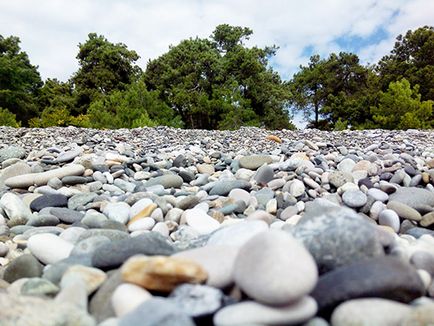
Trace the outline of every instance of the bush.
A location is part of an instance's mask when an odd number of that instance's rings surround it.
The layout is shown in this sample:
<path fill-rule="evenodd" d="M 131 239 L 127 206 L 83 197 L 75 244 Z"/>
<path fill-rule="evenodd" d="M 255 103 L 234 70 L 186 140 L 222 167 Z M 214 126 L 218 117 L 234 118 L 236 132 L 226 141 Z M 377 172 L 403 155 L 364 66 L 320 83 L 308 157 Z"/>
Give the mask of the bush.
<path fill-rule="evenodd" d="M 90 127 L 90 123 L 88 115 L 80 115 L 76 117 L 70 115 L 70 112 L 65 108 L 59 108 L 47 107 L 42 113 L 40 118 L 32 118 L 29 122 L 29 126 L 35 128 L 42 128 L 56 126 L 71 126 L 69 125 L 80 127 Z"/>
<path fill-rule="evenodd" d="M 16 115 L 12 113 L 8 110 L 6 109 L 0 108 L 0 126 L 9 126 L 17 128 L 21 126 L 16 120 Z"/>

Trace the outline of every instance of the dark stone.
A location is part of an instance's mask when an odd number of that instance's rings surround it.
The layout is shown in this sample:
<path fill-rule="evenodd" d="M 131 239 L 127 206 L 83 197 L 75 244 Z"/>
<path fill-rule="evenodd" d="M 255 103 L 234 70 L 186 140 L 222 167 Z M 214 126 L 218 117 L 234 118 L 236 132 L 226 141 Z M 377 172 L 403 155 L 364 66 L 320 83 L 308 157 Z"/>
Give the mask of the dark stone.
<path fill-rule="evenodd" d="M 118 267 L 130 257 L 137 254 L 154 255 L 163 255 L 167 256 L 174 253 L 175 249 L 171 243 L 162 235 L 156 232 L 148 232 L 135 237 L 117 241 L 113 241 L 102 245 L 96 248 L 92 256 L 92 265 L 95 267 L 107 269 Z"/>
<path fill-rule="evenodd" d="M 358 185 L 359 187 L 363 185 L 367 187 L 369 189 L 373 187 L 373 184 L 369 177 L 368 178 L 364 178 L 359 180 L 358 183 Z"/>
<path fill-rule="evenodd" d="M 115 270 L 107 272 L 108 277 L 106 280 L 99 288 L 90 300 L 89 305 L 89 311 L 95 319 L 99 322 L 112 317 L 115 317 L 115 313 L 112 306 L 111 299 L 112 295 L 115 290 L 122 282 L 121 274 L 119 270 Z M 136 325 L 141 325 L 140 323 Z"/>
<path fill-rule="evenodd" d="M 385 173 L 381 173 L 380 176 L 380 180 L 383 180 L 388 181 L 393 177 L 393 173 L 389 172 L 383 172 Z"/>
<path fill-rule="evenodd" d="M 50 265 L 49 267 L 44 269 L 42 277 L 49 280 L 57 285 L 59 283 L 63 275 L 70 266 L 77 265 L 81 265 L 91 267 L 91 255 L 81 255 L 71 256 L 62 260 Z"/>
<path fill-rule="evenodd" d="M 187 166 L 188 162 L 184 155 L 180 154 L 173 160 L 173 166 L 176 167 L 183 167 Z"/>
<path fill-rule="evenodd" d="M 324 273 L 338 267 L 350 264 L 363 259 L 385 255 L 378 236 L 371 224 L 365 220 L 354 211 L 350 209 L 342 207 L 326 207 L 312 202 L 304 216 L 292 231 L 293 235 L 298 239 L 302 241 L 314 258 L 317 264 L 320 273 Z"/>
<path fill-rule="evenodd" d="M 3 278 L 7 282 L 11 283 L 19 279 L 24 278 L 40 277 L 42 273 L 43 266 L 33 255 L 29 254 L 24 254 L 11 261 L 6 267 L 4 271 Z"/>
<path fill-rule="evenodd" d="M 71 185 L 82 184 L 87 183 L 88 180 L 87 177 L 81 176 L 66 176 L 61 179 L 61 180 L 63 184 L 67 185 Z"/>
<path fill-rule="evenodd" d="M 174 325 L 181 326 L 195 326 L 194 321 L 172 302 L 170 300 L 163 298 L 153 298 L 140 304 L 137 308 L 120 318 L 118 324 L 120 326 L 129 326 L 133 325 L 150 326 L 170 326 Z"/>
<path fill-rule="evenodd" d="M 64 195 L 60 194 L 45 194 L 33 200 L 30 204 L 30 206 L 31 210 L 35 211 L 39 211 L 44 208 L 47 207 L 66 207 L 68 202 L 68 197 Z"/>
<path fill-rule="evenodd" d="M 179 176 L 183 179 L 184 182 L 189 183 L 194 180 L 195 176 L 194 175 L 191 171 L 183 170 L 178 172 Z"/>
<path fill-rule="evenodd" d="M 336 306 L 345 301 L 357 298 L 372 297 L 383 298 L 407 303 L 423 295 L 425 291 L 424 285 L 415 268 L 401 260 L 391 257 L 376 257 L 338 268 L 321 276 L 314 290 L 311 294 L 313 298 L 317 301 L 320 314 L 325 315 L 329 315 Z"/>
<path fill-rule="evenodd" d="M 215 195 L 224 196 L 228 195 L 231 190 L 237 188 L 248 190 L 252 187 L 251 186 L 249 182 L 242 180 L 222 180 L 215 182 L 215 183 L 210 191 L 209 190 L 209 195 Z"/>
<path fill-rule="evenodd" d="M 63 222 L 72 224 L 81 221 L 82 218 L 83 220 L 84 214 L 80 212 L 70 209 L 66 208 L 60 208 L 56 207 L 50 209 L 50 213 L 58 218 Z"/>

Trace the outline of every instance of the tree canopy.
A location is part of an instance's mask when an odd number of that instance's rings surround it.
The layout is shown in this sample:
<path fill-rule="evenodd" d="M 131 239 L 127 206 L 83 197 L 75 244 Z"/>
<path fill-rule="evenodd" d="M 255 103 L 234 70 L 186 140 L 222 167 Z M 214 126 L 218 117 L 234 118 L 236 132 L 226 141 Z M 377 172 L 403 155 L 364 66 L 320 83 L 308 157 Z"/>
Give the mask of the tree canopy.
<path fill-rule="evenodd" d="M 0 108 L 7 110 L 18 118 L 25 125 L 30 118 L 38 115 L 39 111 L 36 102 L 36 97 L 39 89 L 42 85 L 42 81 L 36 66 L 32 65 L 29 60 L 28 55 L 20 47 L 20 38 L 12 36 L 6 38 L 0 35 Z"/>

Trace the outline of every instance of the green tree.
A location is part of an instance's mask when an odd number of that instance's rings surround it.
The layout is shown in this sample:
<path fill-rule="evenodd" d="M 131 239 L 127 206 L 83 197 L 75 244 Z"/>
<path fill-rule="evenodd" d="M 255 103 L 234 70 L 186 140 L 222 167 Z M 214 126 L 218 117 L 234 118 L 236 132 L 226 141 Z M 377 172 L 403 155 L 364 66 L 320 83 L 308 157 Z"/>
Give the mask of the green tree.
<path fill-rule="evenodd" d="M 12 113 L 6 109 L 0 108 L 0 126 L 9 126 L 17 128 L 20 127 L 20 123 L 17 122 L 15 114 Z"/>
<path fill-rule="evenodd" d="M 114 91 L 119 90 L 123 90 L 130 84 L 138 78 L 141 70 L 135 63 L 139 58 L 138 54 L 134 51 L 128 50 L 127 46 L 121 43 L 114 44 L 108 41 L 104 36 L 93 33 L 89 33 L 87 41 L 83 44 L 79 44 L 79 51 L 77 57 L 80 68 L 73 76 L 71 80 L 74 89 L 77 102 L 72 114 L 83 113 L 85 114 L 91 102 L 100 99 Z"/>
<path fill-rule="evenodd" d="M 182 127 L 182 123 L 180 117 L 175 116 L 174 112 L 163 102 L 159 99 L 157 91 L 148 91 L 143 81 L 140 80 L 130 85 L 125 91 L 113 91 L 111 94 L 93 102 L 90 107 L 88 112 L 92 127 L 113 129 L 118 128 L 131 128 L 149 126 L 166 125 L 176 127 Z"/>
<path fill-rule="evenodd" d="M 374 78 L 372 71 L 368 68 L 361 65 L 356 54 L 342 52 L 337 55 L 333 53 L 326 59 L 322 59 L 317 55 L 312 56 L 308 65 L 300 67 L 301 71 L 294 75 L 293 79 L 289 83 L 293 98 L 292 99 L 295 108 L 302 111 L 307 119 L 314 115 L 312 123 L 315 128 L 327 128 L 332 126 L 340 120 L 340 123 L 346 123 L 353 126 L 359 124 L 369 117 L 369 110 L 365 110 L 363 105 L 365 105 L 371 90 L 369 87 L 369 80 Z"/>
<path fill-rule="evenodd" d="M 402 78 L 406 78 L 412 86 L 419 85 L 419 90 L 422 100 L 434 100 L 434 27 L 430 26 L 424 26 L 413 31 L 409 30 L 405 35 L 399 35 L 396 39 L 394 47 L 389 55 L 383 57 L 379 62 L 377 66 L 377 70 L 380 75 L 382 90 L 387 90 L 390 82 L 399 80 Z"/>
<path fill-rule="evenodd" d="M 391 82 L 387 92 L 380 92 L 379 101 L 378 106 L 371 107 L 371 111 L 376 127 L 388 129 L 428 128 L 432 126 L 431 122 L 432 108 L 434 102 L 430 100 L 426 101 L 421 101 L 421 97 L 418 86 L 411 88 L 410 83 L 405 78 L 396 82 Z"/>
<path fill-rule="evenodd" d="M 19 45 L 20 41 L 18 37 L 11 36 L 6 38 L 0 35 L 0 106 L 12 113 L 25 125 L 30 118 L 38 115 L 38 108 L 35 101 L 38 90 L 42 85 L 42 82 L 37 67 L 32 65 L 29 60 L 28 56 L 25 52 L 21 50 Z"/>
<path fill-rule="evenodd" d="M 267 67 L 268 57 L 274 54 L 274 48 L 247 48 L 243 42 L 252 34 L 251 29 L 226 25 L 219 25 L 209 39 L 192 39 L 184 40 L 176 46 L 171 46 L 168 52 L 160 57 L 149 62 L 145 74 L 146 83 L 151 90 L 158 90 L 163 101 L 180 115 L 187 128 L 217 129 L 215 128 L 232 129 L 237 128 L 242 125 L 263 125 L 269 128 L 287 128 L 291 127 L 286 109 L 289 97 L 284 85 L 277 74 Z"/>

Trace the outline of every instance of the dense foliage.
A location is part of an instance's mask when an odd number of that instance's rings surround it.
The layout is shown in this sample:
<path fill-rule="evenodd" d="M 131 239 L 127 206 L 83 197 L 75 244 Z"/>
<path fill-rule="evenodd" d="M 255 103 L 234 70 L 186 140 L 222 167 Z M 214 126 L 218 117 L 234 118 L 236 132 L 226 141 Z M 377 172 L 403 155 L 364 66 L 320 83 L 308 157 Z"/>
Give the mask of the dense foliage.
<path fill-rule="evenodd" d="M 79 44 L 77 57 L 79 68 L 66 83 L 51 78 L 42 83 L 37 67 L 31 64 L 26 53 L 21 50 L 19 37 L 0 37 L 0 125 L 41 127 L 70 125 L 99 128 L 128 128 L 163 125 L 184 128 L 219 129 L 235 129 L 241 126 L 258 126 L 273 129 L 293 128 L 291 112 L 302 111 L 310 127 L 339 130 L 350 128 L 375 128 L 398 129 L 433 127 L 434 75 L 434 27 L 425 26 L 398 36 L 393 49 L 376 64 L 367 66 L 361 64 L 357 55 L 350 53 L 332 53 L 324 59 L 315 54 L 289 81 L 282 81 L 278 73 L 271 68 L 269 62 L 278 49 L 274 46 L 261 48 L 247 46 L 246 42 L 253 33 L 252 29 L 224 24 L 217 27 L 209 38 L 190 38 L 170 47 L 166 53 L 148 62 L 146 69 L 142 70 L 136 63 L 140 56 L 122 43 L 113 44 L 103 36 L 91 32 L 85 42 Z"/>

